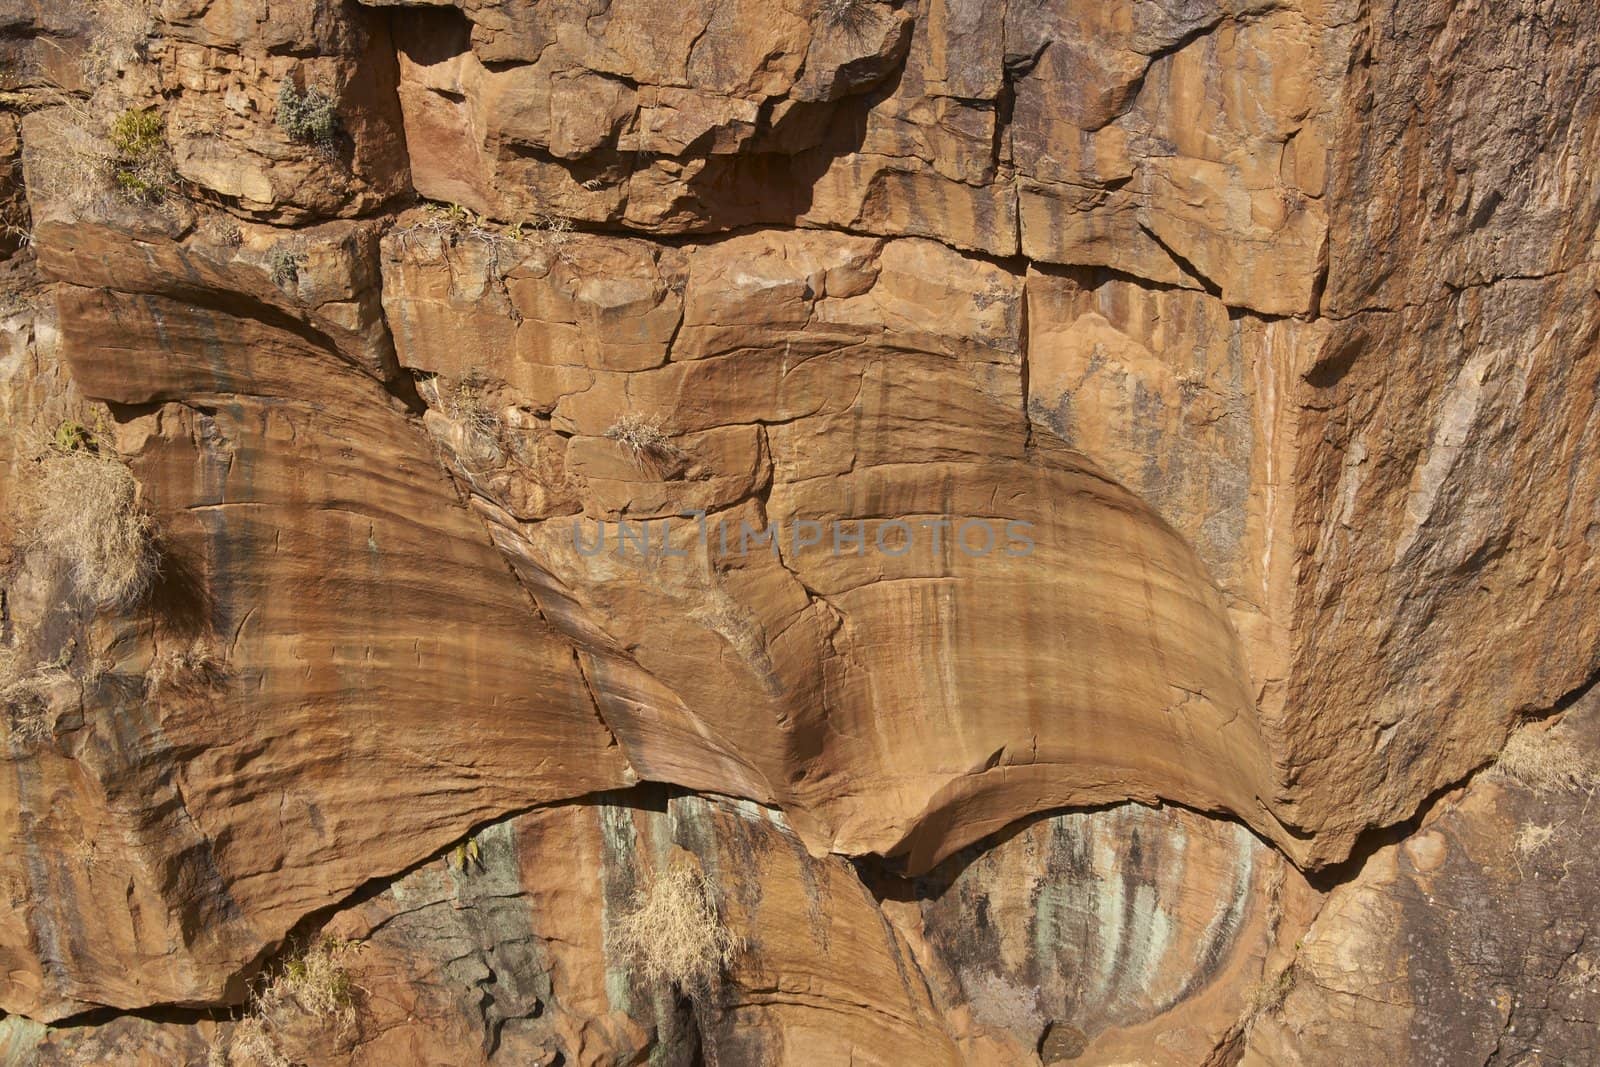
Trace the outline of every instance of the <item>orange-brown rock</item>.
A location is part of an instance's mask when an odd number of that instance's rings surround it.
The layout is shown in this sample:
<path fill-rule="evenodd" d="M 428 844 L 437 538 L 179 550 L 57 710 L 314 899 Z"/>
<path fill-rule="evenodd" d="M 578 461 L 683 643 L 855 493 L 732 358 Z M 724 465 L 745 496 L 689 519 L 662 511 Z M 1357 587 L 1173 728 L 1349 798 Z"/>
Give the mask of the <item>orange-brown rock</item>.
<path fill-rule="evenodd" d="M 1234 1030 L 1266 963 L 1299 926 L 1283 920 L 1307 894 L 1284 863 L 1246 832 L 1181 812 L 1128 807 L 1040 820 L 911 884 L 879 876 L 870 890 L 845 860 L 810 856 L 776 812 L 648 789 L 608 795 L 597 803 L 544 808 L 476 831 L 465 846 L 433 860 L 331 918 L 323 930 L 349 946 L 340 954 L 357 994 L 356 1022 L 342 1040 L 319 1028 L 284 1029 L 281 1050 L 292 1059 L 325 1064 L 446 1063 L 688 1063 L 698 1054 L 722 1062 L 818 1062 L 998 1064 L 1072 1058 L 1099 1063 L 1136 1048 L 1146 1063 L 1192 1064 Z M 697 1004 L 637 978 L 616 948 L 615 926 L 639 888 L 685 857 L 704 871 L 721 919 L 742 933 L 740 949 L 717 989 Z M 42 1064 L 109 1053 L 201 1063 L 208 1047 L 235 1048 L 232 1023 L 177 1021 L 40 1034 L 27 1024 L 0 1029 L 0 1041 L 38 1052 Z M 1100 961 L 1091 981 L 1079 974 L 1085 959 Z"/>
<path fill-rule="evenodd" d="M 1221 595 L 1190 548 L 1143 502 L 1023 417 L 1023 283 L 1006 271 L 932 243 L 765 232 L 648 256 L 640 242 L 578 237 L 559 244 L 451 241 L 405 228 L 386 239 L 385 299 L 403 365 L 431 375 L 445 415 L 451 390 L 484 378 L 507 384 L 489 423 L 506 441 L 495 464 L 460 446 L 457 467 L 547 616 L 582 646 L 604 715 L 640 775 L 781 806 L 813 850 L 904 855 L 916 870 L 1034 810 L 1135 796 L 1230 810 L 1270 832 L 1271 760 L 1258 732 L 1244 657 Z M 663 412 L 672 462 L 632 454 L 607 435 L 650 412 Z M 560 510 L 529 513 L 523 500 L 549 500 L 552 469 L 517 458 L 522 449 L 567 446 L 561 472 L 573 494 Z M 437 420 L 444 445 L 467 446 L 481 429 Z M 750 533 L 772 529 L 778 543 L 752 548 Z"/>
<path fill-rule="evenodd" d="M 0 13 L 0 810 L 0 1059 L 22 1063 L 662 1063 L 1232 1064 L 1585 1062 L 1594 973 L 1582 937 L 1595 912 L 1581 844 L 1600 764 L 1588 702 L 1600 662 L 1597 453 L 1600 15 L 1577 0 L 1286 0 L 699 0 L 31 1 Z M 130 471 L 161 562 L 150 594 L 107 606 L 39 525 L 41 472 L 79 452 Z M 717 932 L 741 944 L 711 981 L 655 979 L 623 933 L 638 890 L 674 868 L 704 876 Z M 266 1022 L 262 989 L 295 975 L 322 934 L 338 937 L 337 1007 Z"/>
<path fill-rule="evenodd" d="M 958 247 L 1046 262 L 1102 265 L 1162 283 L 1219 292 L 1227 303 L 1277 315 L 1309 312 L 1326 252 L 1325 167 L 1350 44 L 1353 4 L 1258 11 L 1247 5 L 1024 3 L 998 8 L 969 0 L 932 0 L 908 14 L 868 0 L 779 8 L 744 2 L 671 11 L 649 4 L 613 5 L 596 19 L 582 6 L 507 2 L 460 5 L 463 13 L 396 14 L 402 52 L 401 91 L 417 189 L 509 220 L 543 212 L 653 232 L 681 232 L 790 221 L 883 234 L 934 236 Z"/>
<path fill-rule="evenodd" d="M 1486 23 L 1460 18 L 1447 3 L 1375 7 L 1330 175 L 1335 215 L 1325 306 L 1329 336 L 1303 372 L 1302 447 L 1288 477 L 1294 488 L 1295 618 L 1288 699 L 1301 743 L 1300 775 L 1333 783 L 1356 806 L 1330 805 L 1327 822 L 1393 821 L 1417 805 L 1413 782 L 1455 782 L 1497 750 L 1517 715 L 1543 713 L 1591 682 L 1600 666 L 1600 622 L 1592 609 L 1600 573 L 1596 433 L 1600 272 L 1593 241 L 1600 204 L 1570 168 L 1593 155 L 1600 100 L 1575 88 L 1596 71 L 1593 10 L 1564 4 L 1548 23 L 1516 4 Z M 1429 88 L 1415 103 L 1400 103 L 1425 68 Z"/>
<path fill-rule="evenodd" d="M 1396 1063 L 1582 1063 L 1594 1054 L 1593 1022 L 1600 999 L 1600 961 L 1588 936 L 1596 918 L 1594 855 L 1584 842 L 1594 831 L 1593 770 L 1600 756 L 1595 731 L 1599 703 L 1593 693 L 1550 732 L 1529 726 L 1521 740 L 1535 756 L 1481 777 L 1440 805 L 1405 839 L 1376 849 L 1349 881 L 1332 891 L 1307 934 L 1270 1010 L 1254 1021 L 1240 1064 L 1311 1065 L 1380 1057 Z"/>
<path fill-rule="evenodd" d="M 386 22 L 353 3 L 272 5 L 262 0 L 181 1 L 161 5 L 161 31 L 167 46 L 159 61 L 160 92 L 171 101 L 166 108 L 167 131 L 178 174 L 208 199 L 247 217 L 294 223 L 369 213 L 410 189 L 395 88 L 398 70 Z M 286 84 L 298 95 L 314 91 L 326 95 L 336 116 L 334 132 L 323 145 L 299 143 L 285 125 L 281 99 Z"/>
<path fill-rule="evenodd" d="M 182 297 L 137 291 L 107 249 L 123 235 L 82 225 L 54 241 L 45 222 L 40 247 L 71 260 L 79 285 L 58 288 L 62 354 L 81 388 L 119 404 L 115 440 L 142 482 L 161 533 L 162 574 L 148 609 L 136 618 L 96 621 L 83 636 L 100 662 L 80 711 L 57 718 L 48 742 L 18 754 L 29 773 L 9 780 L 0 802 L 12 815 L 5 875 L 26 902 L 8 924 L 5 1005 L 47 1020 L 95 1004 L 203 1003 L 238 994 L 247 968 L 306 914 L 335 902 L 381 871 L 396 872 L 477 822 L 509 809 L 631 782 L 632 774 L 600 721 L 570 646 L 542 624 L 442 475 L 406 406 L 339 350 L 337 341 L 259 304 L 216 305 L 221 285 L 239 301 L 258 268 L 209 260 L 203 247 L 164 246 L 174 262 L 195 264 Z M 39 625 L 70 590 L 47 572 L 12 586 L 11 621 L 21 629 Z M 158 690 L 154 671 L 166 658 L 199 646 L 226 671 L 189 692 Z M 309 292 L 335 290 L 338 272 L 304 281 Z M 115 322 L 117 347 L 97 342 Z M 198 406 L 165 403 L 180 394 Z"/>

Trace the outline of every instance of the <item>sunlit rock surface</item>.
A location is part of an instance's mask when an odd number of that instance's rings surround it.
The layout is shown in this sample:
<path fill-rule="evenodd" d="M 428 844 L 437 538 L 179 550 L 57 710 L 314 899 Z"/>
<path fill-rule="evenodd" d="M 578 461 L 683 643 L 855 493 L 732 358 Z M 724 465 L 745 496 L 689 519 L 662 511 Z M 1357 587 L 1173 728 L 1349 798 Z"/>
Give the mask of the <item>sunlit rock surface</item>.
<path fill-rule="evenodd" d="M 0 1058 L 23 1064 L 690 1064 L 1583 1062 L 1594 974 L 1582 938 L 1595 907 L 1581 841 L 1600 767 L 1586 695 L 1599 662 L 1595 431 L 1600 372 L 1598 12 L 1580 3 L 929 0 L 303 3 L 40 0 L 0 12 L 0 669 L 7 767 L 0 790 Z M 156 528 L 161 567 L 148 597 L 96 609 L 25 519 L 41 461 L 80 448 L 127 464 Z M 644 978 L 615 935 L 620 919 L 673 863 L 692 864 L 738 949 L 705 995 Z M 261 991 L 325 933 L 341 946 L 349 1024 L 302 1012 L 250 1049 Z M 1564 758 L 1553 786 L 1490 765 L 1552 720 Z"/>

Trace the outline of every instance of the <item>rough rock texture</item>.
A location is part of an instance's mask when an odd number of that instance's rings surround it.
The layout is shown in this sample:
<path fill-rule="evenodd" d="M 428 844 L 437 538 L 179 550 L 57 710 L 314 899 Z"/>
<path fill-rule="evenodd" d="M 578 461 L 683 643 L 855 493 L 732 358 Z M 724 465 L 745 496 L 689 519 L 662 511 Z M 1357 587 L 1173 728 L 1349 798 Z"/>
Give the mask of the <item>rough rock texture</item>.
<path fill-rule="evenodd" d="M 863 0 L 842 4 L 612 4 L 596 17 L 585 4 L 506 1 L 407 20 L 415 35 L 401 34 L 401 95 L 418 192 L 505 218 L 541 211 L 652 232 L 683 232 L 777 221 L 939 238 L 961 248 L 1052 263 L 1097 264 L 1173 285 L 1220 291 L 1228 302 L 1276 315 L 1310 311 L 1327 229 L 1322 197 L 1355 4 L 1317 2 L 1297 11 L 1247 4 L 932 1 L 914 8 Z"/>
<path fill-rule="evenodd" d="M 1593 786 L 1535 780 L 1534 785 L 1499 773 L 1448 799 L 1406 840 L 1377 849 L 1350 881 L 1334 890 L 1305 936 L 1279 1007 L 1254 1025 L 1241 1064 L 1333 1064 L 1370 1056 L 1400 1063 L 1578 1063 L 1592 1059 L 1600 1007 L 1600 962 L 1590 936 L 1596 920 L 1594 854 L 1580 843 L 1594 832 Z M 1595 730 L 1600 703 L 1592 696 L 1549 733 L 1528 726 L 1541 750 L 1569 744 L 1586 762 L 1596 759 Z"/>
<path fill-rule="evenodd" d="M 1306 779 L 1336 779 L 1367 804 L 1332 816 L 1338 821 L 1379 809 L 1396 815 L 1415 805 L 1411 782 L 1452 782 L 1482 760 L 1514 715 L 1548 709 L 1592 679 L 1600 665 L 1593 592 L 1600 569 L 1595 434 L 1600 384 L 1600 267 L 1594 238 L 1600 209 L 1592 178 L 1600 131 L 1599 65 L 1592 49 L 1597 13 L 1583 5 L 1511 5 L 1485 24 L 1449 3 L 1374 5 L 1361 39 L 1345 130 L 1333 157 L 1335 220 L 1324 306 L 1329 336 L 1306 371 L 1301 439 L 1320 443 L 1295 457 L 1295 549 L 1302 575 L 1295 592 L 1298 633 L 1289 680 Z"/>
<path fill-rule="evenodd" d="M 622 0 L 30 1 L 0 9 L 0 698 L 7 774 L 0 775 L 0 1058 L 9 1063 L 507 1064 L 1584 1062 L 1593 1055 L 1592 892 L 1581 842 L 1600 768 L 1590 690 L 1600 664 L 1600 475 L 1591 444 L 1599 407 L 1600 13 L 1578 0 L 1111 0 Z M 90 602 L 28 503 L 47 463 L 81 450 L 128 467 L 161 562 L 149 594 L 113 607 Z M 712 916 L 740 945 L 710 988 L 647 979 L 616 933 L 644 892 L 681 863 L 703 874 Z M 345 974 L 338 1013 L 267 997 L 326 934 Z M 1501 750 L 1537 734 L 1564 757 L 1552 780 Z"/>

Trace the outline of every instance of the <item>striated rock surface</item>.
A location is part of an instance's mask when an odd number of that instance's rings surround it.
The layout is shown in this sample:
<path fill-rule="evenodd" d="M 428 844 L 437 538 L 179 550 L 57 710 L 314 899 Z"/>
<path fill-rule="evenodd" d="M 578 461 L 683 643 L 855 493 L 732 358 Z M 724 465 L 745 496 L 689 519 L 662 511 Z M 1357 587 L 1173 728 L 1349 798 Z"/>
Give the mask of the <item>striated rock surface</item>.
<path fill-rule="evenodd" d="M 0 1059 L 13 1064 L 1231 1064 L 1587 1062 L 1594 1045 L 1585 830 L 1600 769 L 1590 692 L 1600 663 L 1594 429 L 1600 386 L 1599 12 L 1575 1 L 910 0 L 462 1 L 32 0 L 0 12 L 0 816 Z M 42 532 L 37 491 L 52 463 L 90 458 L 115 466 L 154 530 L 151 588 L 112 602 L 86 594 L 68 507 Z M 708 953 L 711 978 L 660 978 L 628 929 L 676 877 L 695 888 L 673 936 Z"/>
<path fill-rule="evenodd" d="M 337 1042 L 315 1029 L 292 1036 L 282 1050 L 293 1060 L 318 1063 L 577 1063 L 798 1061 L 897 1063 L 1023 1062 L 1043 1048 L 1052 1059 L 1102 1056 L 1145 1045 L 1160 1030 L 1148 1062 L 1190 1063 L 1232 1028 L 1279 936 L 1287 866 L 1242 830 L 1212 828 L 1195 815 L 1132 806 L 1045 819 L 914 882 L 863 880 L 847 861 L 810 856 L 776 812 L 647 789 L 537 810 L 475 831 L 467 851 L 429 862 L 331 917 L 322 929 L 348 945 L 344 957 L 361 1006 L 359 1027 Z M 617 921 L 638 889 L 686 858 L 704 872 L 722 915 L 744 933 L 737 957 L 714 993 L 698 1003 L 638 979 L 615 949 Z M 238 1025 L 225 1019 L 39 1032 L 24 1022 L 0 1031 L 1 1050 L 38 1047 L 39 1063 L 80 1062 L 95 1055 L 155 1056 L 201 1063 L 209 1048 L 232 1048 Z M 1161 1013 L 1221 973 L 1241 979 L 1175 1019 Z M 1105 961 L 1098 983 L 1073 977 L 1088 953 Z M 1137 974 L 1170 975 L 1171 989 L 1146 991 Z M 1147 850 L 1129 866 L 1127 848 Z"/>
<path fill-rule="evenodd" d="M 1023 284 L 997 268 L 934 244 L 764 232 L 654 255 L 641 243 L 581 237 L 527 252 L 448 245 L 404 230 L 386 239 L 385 301 L 403 365 L 431 374 L 442 412 L 428 416 L 547 617 L 586 648 L 604 716 L 641 775 L 779 804 L 815 850 L 902 855 L 918 870 L 1012 820 L 1018 810 L 1159 796 L 1234 812 L 1271 830 L 1256 805 L 1271 789 L 1241 653 L 1223 601 L 1193 553 L 1144 503 L 1022 417 Z M 517 442 L 484 459 L 480 427 L 464 422 L 450 390 L 480 379 L 506 383 L 489 407 L 494 432 Z M 611 428 L 662 410 L 673 453 L 667 464 L 629 456 Z M 678 558 L 618 543 L 628 525 L 669 541 Z M 772 529 L 778 543 L 752 548 L 749 532 Z M 564 473 L 565 500 L 548 484 Z M 493 270 L 505 294 L 490 296 Z"/>
<path fill-rule="evenodd" d="M 104 287 L 66 286 L 54 294 L 65 321 L 58 348 L 80 386 L 120 404 L 115 446 L 129 459 L 161 531 L 162 572 L 146 611 L 125 620 L 95 620 L 80 639 L 54 620 L 71 589 L 34 557 L 25 557 L 7 607 L 16 632 L 53 628 L 56 647 L 33 650 L 41 661 L 81 642 L 97 662 L 93 687 L 43 743 L 15 750 L 19 772 L 3 787 L 11 835 L 5 877 L 26 888 L 7 951 L 6 1003 L 14 1010 L 49 1019 L 95 1004 L 205 1003 L 235 991 L 246 967 L 306 914 L 336 901 L 373 876 L 398 871 L 496 812 L 631 782 L 566 643 L 543 626 L 441 474 L 404 406 L 321 337 L 261 308 L 253 318 L 163 295 L 119 291 L 115 257 L 87 255 L 97 231 L 79 226 L 51 253 L 82 256 L 75 277 Z M 175 654 L 215 664 L 164 689 L 156 679 Z M 221 337 L 245 363 L 217 360 Z M 96 342 L 115 321 L 118 347 Z M 147 368 L 147 377 L 125 373 L 130 359 Z M 95 907 L 113 892 L 125 908 Z M 451 697 L 429 677 L 449 676 Z M 163 403 L 177 393 L 196 406 Z"/>

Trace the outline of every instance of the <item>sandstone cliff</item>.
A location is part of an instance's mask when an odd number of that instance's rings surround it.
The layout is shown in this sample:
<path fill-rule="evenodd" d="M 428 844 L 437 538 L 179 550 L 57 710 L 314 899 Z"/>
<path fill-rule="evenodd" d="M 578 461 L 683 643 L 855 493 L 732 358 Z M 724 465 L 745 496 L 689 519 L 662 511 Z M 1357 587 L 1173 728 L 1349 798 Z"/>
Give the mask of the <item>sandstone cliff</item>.
<path fill-rule="evenodd" d="M 1600 1054 L 1600 967 L 1585 939 L 1600 909 L 1583 843 L 1599 781 L 1600 423 L 1600 11 L 1577 0 L 683 0 L 11 0 L 0 23 L 0 706 L 8 771 L 0 785 L 0 1060 L 21 1064 L 1108 1064 L 1584 1063 Z"/>

